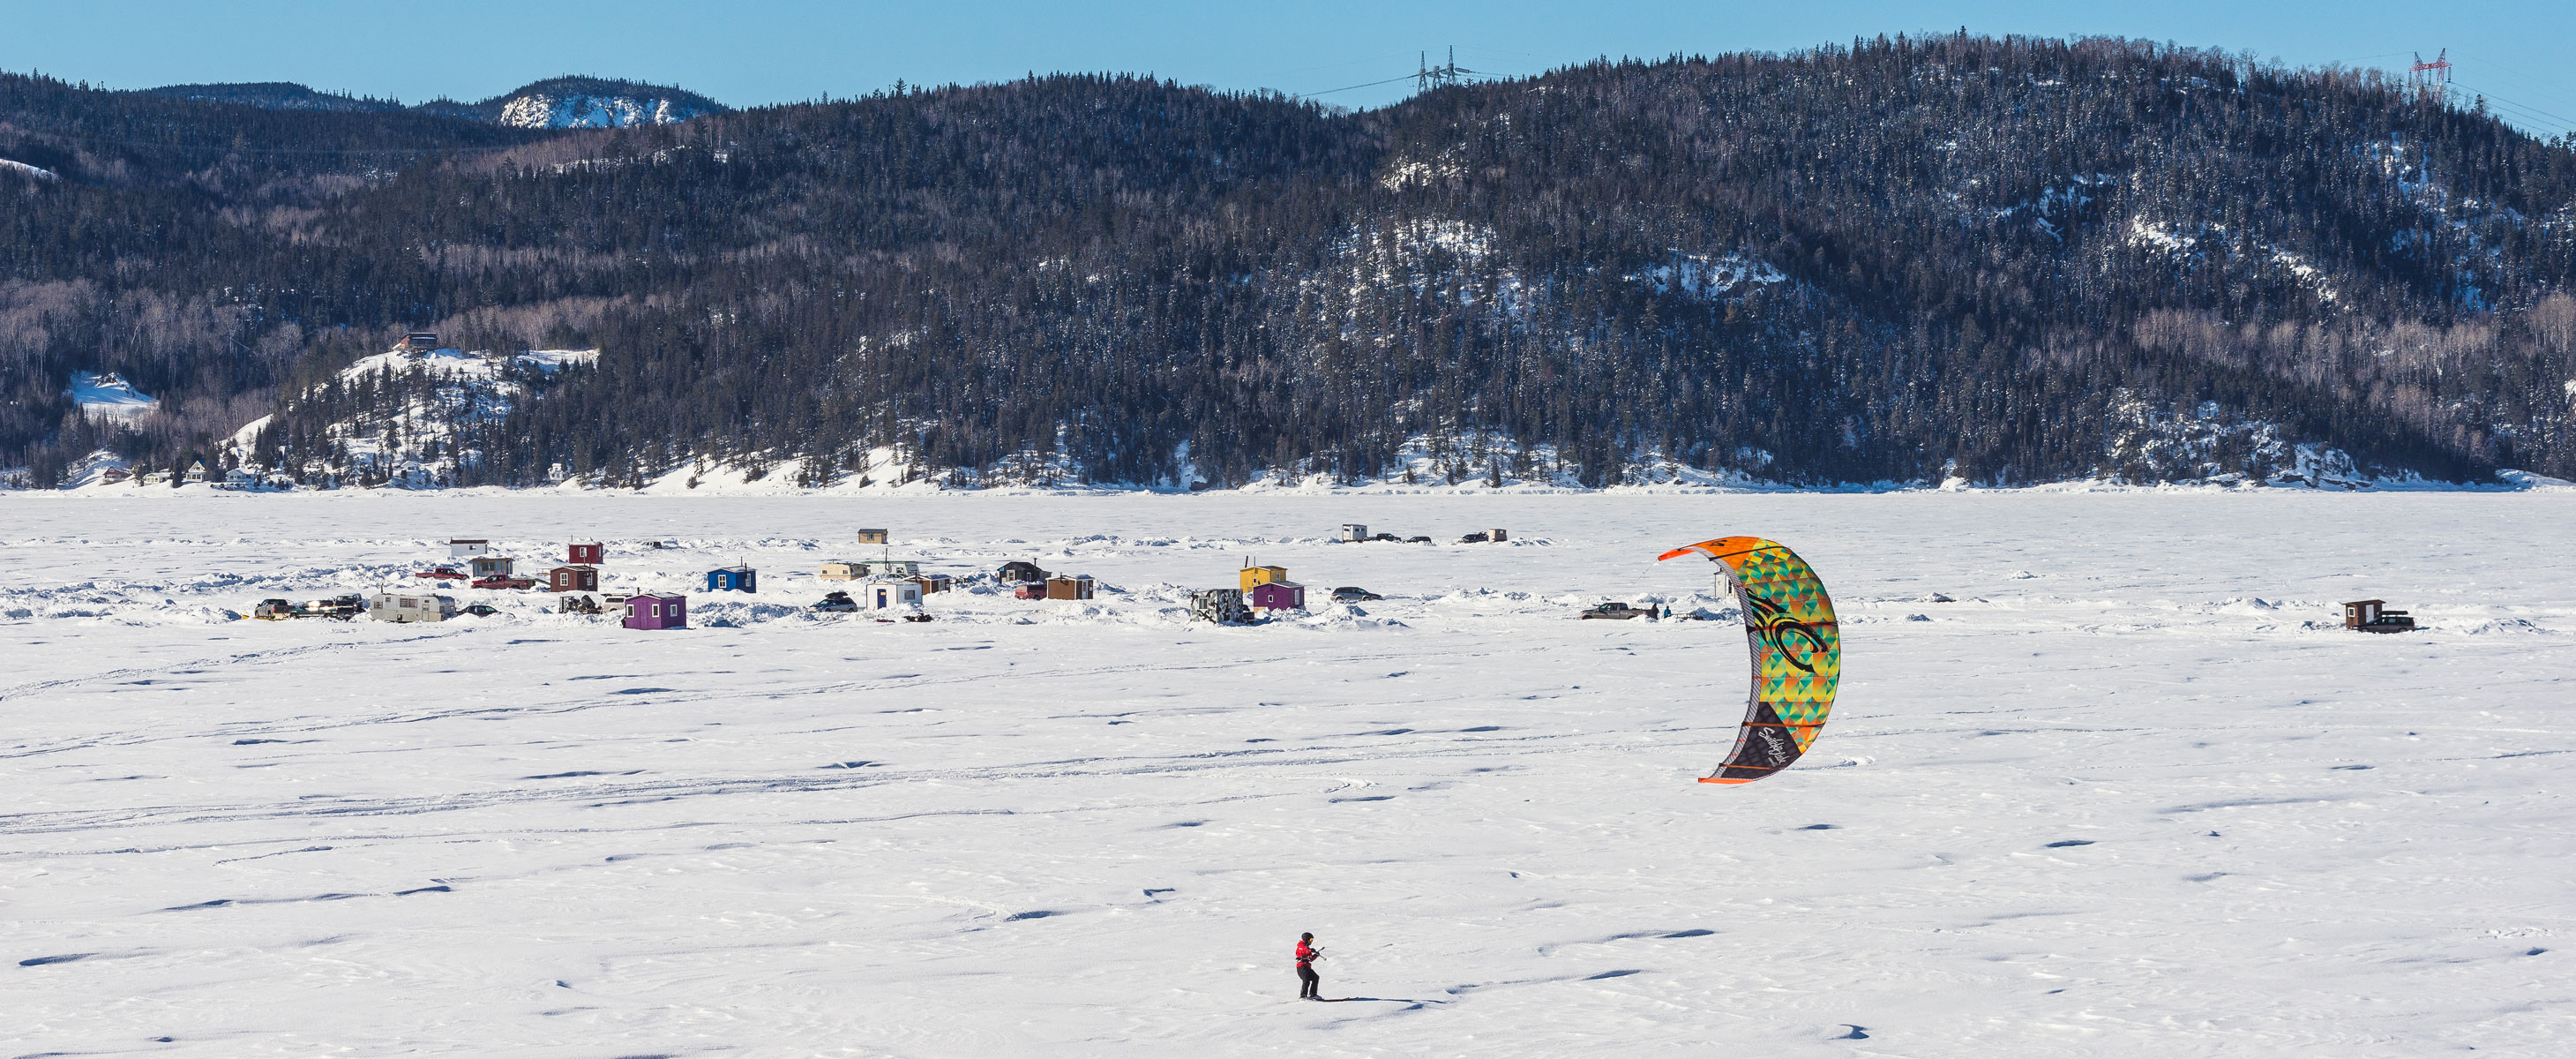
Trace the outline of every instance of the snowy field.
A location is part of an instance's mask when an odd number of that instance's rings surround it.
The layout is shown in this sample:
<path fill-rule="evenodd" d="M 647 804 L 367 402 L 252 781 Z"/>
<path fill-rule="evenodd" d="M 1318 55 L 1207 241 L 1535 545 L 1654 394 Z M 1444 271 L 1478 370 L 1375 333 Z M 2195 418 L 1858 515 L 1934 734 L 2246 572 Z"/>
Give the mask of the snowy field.
<path fill-rule="evenodd" d="M 994 1056 L 2279 1056 L 2567 1055 L 2576 1045 L 2576 783 L 2576 493 L 2341 495 L 2269 492 L 1457 497 L 1176 496 L 817 499 L 327 495 L 0 499 L 0 916 L 0 1055 Z M 1833 587 L 1844 620 L 1844 695 L 1816 750 L 1791 772 L 1742 788 L 1692 783 L 1722 756 L 1743 706 L 1746 656 L 1737 623 L 1575 621 L 1579 607 L 1614 598 L 1720 611 L 1705 561 L 1654 563 L 1661 549 L 1731 532 L 1795 546 Z M 224 620 L 266 597 L 310 598 L 411 580 L 455 534 L 552 566 L 565 540 L 607 540 L 609 587 L 683 587 L 695 572 L 743 559 L 762 570 L 757 596 L 692 596 L 697 629 L 651 633 L 545 612 L 550 595 L 457 590 L 504 613 L 438 625 Z M 876 557 L 857 527 L 892 528 L 896 553 L 960 574 L 1023 558 L 1104 581 L 1090 603 L 934 594 L 929 625 L 806 615 L 823 559 Z M 1184 621 L 1185 589 L 1230 585 L 1245 558 L 1284 565 L 1311 590 L 1313 618 L 1239 630 Z M 2388 638 L 2340 631 L 2338 602 L 2371 596 L 2412 611 L 2429 629 Z M 1319 934 L 1326 1004 L 1298 1003 L 1288 953 L 1300 930 Z M 1333 544 L 1340 521 L 1444 544 Z M 1387 594 L 1355 611 L 1322 603 L 1337 584 Z M 1499 525 L 1511 544 L 1444 543 Z"/>

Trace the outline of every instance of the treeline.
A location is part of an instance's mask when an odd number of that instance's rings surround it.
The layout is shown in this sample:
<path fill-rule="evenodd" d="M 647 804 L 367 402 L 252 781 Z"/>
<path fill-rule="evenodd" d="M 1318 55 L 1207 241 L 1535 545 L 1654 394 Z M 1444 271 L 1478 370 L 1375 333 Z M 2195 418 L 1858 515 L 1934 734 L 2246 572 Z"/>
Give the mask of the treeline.
<path fill-rule="evenodd" d="M 1279 467 L 1361 480 L 1428 437 L 1453 476 L 1533 474 L 1533 460 L 1605 484 L 1646 453 L 1792 482 L 2259 474 L 2280 455 L 2255 450 L 2175 462 L 2117 445 L 2110 423 L 2139 396 L 2182 413 L 2212 407 L 2380 467 L 2474 479 L 2506 465 L 2576 477 L 2576 149 L 2407 92 L 2374 72 L 2287 70 L 2215 53 L 2121 40 L 1861 40 L 1792 54 L 1596 63 L 1355 113 L 1288 99 L 1082 75 L 745 111 L 671 126 L 533 136 L 460 123 L 420 135 L 447 154 L 188 157 L 53 154 L 59 182 L 0 176 L 0 464 L 60 467 L 95 431 L 71 428 L 63 372 L 120 370 L 179 409 L 112 443 L 168 456 L 207 447 L 214 424 L 188 418 L 248 397 L 277 410 L 266 454 L 330 465 L 350 416 L 390 414 L 366 403 L 415 398 L 316 387 L 405 328 L 438 328 L 453 345 L 599 347 L 597 367 L 567 373 L 504 411 L 460 409 L 439 442 L 463 483 L 538 484 L 557 472 L 623 483 L 710 461 L 757 468 L 800 458 L 810 479 L 865 472 L 864 453 L 889 446 L 966 482 L 1067 464 L 1094 481 L 1239 483 Z M 354 142 L 347 126 L 423 114 L 243 113 L 248 107 L 159 99 L 207 128 L 294 139 L 273 121 L 309 121 L 313 143 Z M 125 95 L 0 83 L 0 102 L 42 96 L 56 126 L 1 115 L 0 158 Z"/>

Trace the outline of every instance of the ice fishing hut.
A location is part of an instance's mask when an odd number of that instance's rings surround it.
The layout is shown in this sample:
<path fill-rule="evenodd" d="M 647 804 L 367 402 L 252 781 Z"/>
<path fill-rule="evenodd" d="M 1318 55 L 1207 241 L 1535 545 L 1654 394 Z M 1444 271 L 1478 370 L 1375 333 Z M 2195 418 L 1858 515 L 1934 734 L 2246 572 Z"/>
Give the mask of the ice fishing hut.
<path fill-rule="evenodd" d="M 1085 576 L 1052 576 L 1045 581 L 1047 600 L 1088 600 L 1093 598 L 1095 584 L 1092 578 Z"/>
<path fill-rule="evenodd" d="M 1248 593 L 1258 585 L 1272 583 L 1286 583 L 1288 579 L 1288 572 L 1286 568 L 1278 566 L 1254 565 L 1247 564 L 1239 572 L 1239 589 Z"/>
<path fill-rule="evenodd" d="M 1490 541 L 1499 543 L 1508 541 L 1508 530 L 1501 528 L 1495 528 L 1488 531 Z"/>
<path fill-rule="evenodd" d="M 1224 625 L 1240 625 L 1252 623 L 1252 614 L 1245 602 L 1243 593 L 1240 589 L 1223 588 L 1195 591 L 1191 594 L 1191 609 L 1194 618 Z"/>
<path fill-rule="evenodd" d="M 953 586 L 953 578 L 944 574 L 922 574 L 908 578 L 920 586 L 923 593 L 927 594 L 949 591 Z"/>
<path fill-rule="evenodd" d="M 489 541 L 485 539 L 468 539 L 458 538 L 449 540 L 450 559 L 463 559 L 489 554 L 490 550 Z"/>
<path fill-rule="evenodd" d="M 706 587 L 708 591 L 726 591 L 755 592 L 757 581 L 756 570 L 746 565 L 738 565 L 709 571 L 706 576 Z"/>
<path fill-rule="evenodd" d="M 920 606 L 922 596 L 921 586 L 916 582 L 908 580 L 883 579 L 869 581 L 861 587 L 857 598 L 864 609 L 880 610 L 902 609 Z"/>
<path fill-rule="evenodd" d="M 368 612 L 372 620 L 404 623 L 444 621 L 456 615 L 456 604 L 452 598 L 438 595 L 384 592 L 376 594 L 370 601 Z"/>
<path fill-rule="evenodd" d="M 472 557 L 469 564 L 472 577 L 477 580 L 494 577 L 507 578 L 514 576 L 513 571 L 515 559 L 510 557 L 484 555 Z"/>
<path fill-rule="evenodd" d="M 880 577 L 909 578 L 918 576 L 920 572 L 920 563 L 916 560 L 900 560 L 884 559 L 865 564 L 869 575 Z"/>
<path fill-rule="evenodd" d="M 601 543 L 575 543 L 568 545 L 568 563 L 576 565 L 596 565 L 602 563 L 604 548 Z"/>
<path fill-rule="evenodd" d="M 888 530 L 881 528 L 858 529 L 858 543 L 883 545 L 888 543 Z"/>
<path fill-rule="evenodd" d="M 557 592 L 586 592 L 597 591 L 599 587 L 599 572 L 596 567 L 585 565 L 569 565 L 554 568 L 548 572 L 548 589 Z"/>
<path fill-rule="evenodd" d="M 1370 539 L 1366 524 L 1346 523 L 1341 525 L 1341 534 L 1339 539 L 1346 542 L 1365 542 Z"/>
<path fill-rule="evenodd" d="M 862 579 L 868 575 L 868 564 L 847 560 L 833 560 L 822 563 L 818 576 L 821 581 L 850 581 Z"/>
<path fill-rule="evenodd" d="M 438 334 L 429 332 L 412 332 L 407 335 L 397 348 L 404 352 L 423 353 L 431 351 L 438 347 Z"/>
<path fill-rule="evenodd" d="M 1302 610 L 1305 606 L 1304 586 L 1292 582 L 1280 581 L 1270 581 L 1254 585 L 1243 592 L 1248 604 L 1254 611 L 1288 610 Z"/>
<path fill-rule="evenodd" d="M 625 628 L 648 630 L 686 628 L 686 596 L 677 595 L 638 594 L 627 598 L 624 603 L 625 613 L 623 624 Z"/>
<path fill-rule="evenodd" d="M 1043 582 L 1047 577 L 1047 572 L 1033 563 L 1022 561 L 1010 561 L 1002 565 L 997 572 L 996 579 L 1000 584 L 1007 586 L 1033 582 Z"/>
<path fill-rule="evenodd" d="M 2345 602 L 2345 629 L 2383 633 L 2407 632 L 2415 629 L 2415 623 L 2407 611 L 2385 609 L 2385 601 L 2374 599 Z"/>

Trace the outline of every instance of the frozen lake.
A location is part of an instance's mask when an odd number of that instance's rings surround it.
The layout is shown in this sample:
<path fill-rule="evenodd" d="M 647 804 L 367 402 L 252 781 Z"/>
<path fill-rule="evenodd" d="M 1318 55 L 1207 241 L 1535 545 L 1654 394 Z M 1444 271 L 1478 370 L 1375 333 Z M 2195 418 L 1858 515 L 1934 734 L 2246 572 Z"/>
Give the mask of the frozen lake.
<path fill-rule="evenodd" d="M 678 498 L 350 494 L 0 499 L 0 914 L 0 1055 L 1141 1055 L 2376 1056 L 2561 1054 L 2576 1037 L 2573 752 L 2576 748 L 2576 493 L 2333 495 L 2257 492 L 1650 496 Z M 1702 785 L 1741 717 L 1747 657 L 1737 623 L 1575 621 L 1580 607 L 1613 598 L 1719 610 L 1707 562 L 1654 562 L 1664 548 L 1737 532 L 1794 546 L 1832 587 L 1844 623 L 1843 695 L 1816 748 L 1795 769 L 1748 787 Z M 654 633 L 553 613 L 549 594 L 457 591 L 504 613 L 434 625 L 224 620 L 269 596 L 303 599 L 413 581 L 453 535 L 551 567 L 568 540 L 606 540 L 609 587 L 689 588 L 698 571 L 743 560 L 762 570 L 760 594 L 691 598 L 699 628 Z M 894 554 L 962 575 L 1021 558 L 1107 585 L 1090 603 L 934 594 L 929 625 L 807 615 L 823 559 L 876 557 L 860 526 L 892 529 Z M 1186 589 L 1229 586 L 1244 560 L 1283 565 L 1309 589 L 1314 618 L 1245 629 L 1187 622 Z M 2339 601 L 2379 596 L 2428 628 L 2385 638 L 2341 631 Z M 1340 522 L 1440 540 L 1504 526 L 1508 545 L 1334 544 Z M 1309 929 L 1324 947 L 1324 1004 L 1297 1003 L 1289 949 Z M 1386 594 L 1356 611 L 1322 603 L 1338 584 Z"/>

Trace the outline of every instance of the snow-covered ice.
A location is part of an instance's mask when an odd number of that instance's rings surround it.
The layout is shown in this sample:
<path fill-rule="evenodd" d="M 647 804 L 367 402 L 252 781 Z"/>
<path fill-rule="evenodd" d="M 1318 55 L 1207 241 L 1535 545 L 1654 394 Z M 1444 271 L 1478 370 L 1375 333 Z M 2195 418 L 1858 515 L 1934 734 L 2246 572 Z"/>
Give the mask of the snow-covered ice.
<path fill-rule="evenodd" d="M 931 496 L 881 499 L 368 493 L 0 498 L 1 855 L 0 1054 L 1085 1055 L 2423 1056 L 2564 1054 L 2570 1019 L 2572 811 L 2561 774 L 2576 749 L 2576 496 L 2207 492 L 1665 496 Z M 1745 692 L 1743 634 L 1733 621 L 1576 621 L 1580 606 L 1615 598 L 1724 612 L 1704 562 L 1653 563 L 1662 548 L 1733 531 L 1789 541 L 1828 579 L 1845 623 L 1845 691 L 1815 751 L 1791 772 L 1742 788 L 1695 784 L 1729 743 Z M 505 613 L 435 625 L 225 620 L 267 596 L 306 598 L 411 581 L 453 535 L 487 538 L 528 565 L 552 565 L 566 540 L 607 540 L 610 587 L 689 587 L 698 628 L 652 634 L 545 612 L 550 595 L 456 590 Z M 962 591 L 929 597 L 930 625 L 807 615 L 822 559 L 876 557 L 855 527 L 891 527 L 895 554 L 963 574 L 1017 558 L 1102 579 L 1096 600 L 1036 603 Z M 1242 629 L 1185 622 L 1186 589 L 1228 585 L 1244 559 L 1286 565 L 1317 605 L 1310 619 Z M 2339 601 L 2372 596 L 2415 613 L 2425 632 L 2381 637 L 2339 630 Z M 1443 540 L 1501 525 L 1507 545 L 1334 544 L 1340 522 Z M 1301 930 L 1320 935 L 1326 1004 L 1297 1003 L 1288 950 Z M 762 569 L 761 594 L 708 596 L 692 575 L 740 559 Z M 1354 608 L 1322 605 L 1337 584 L 1386 594 Z"/>

